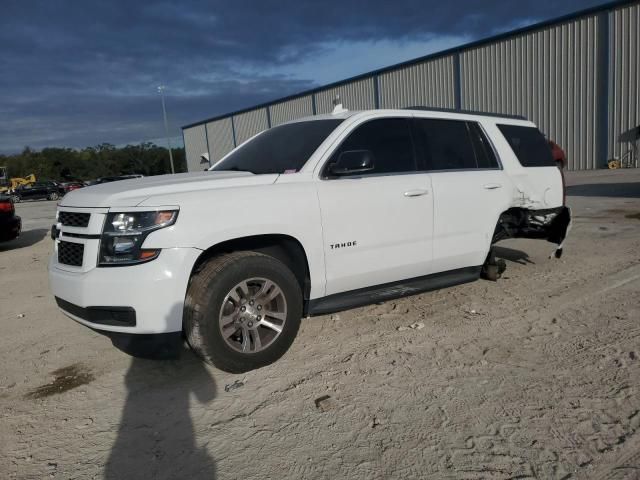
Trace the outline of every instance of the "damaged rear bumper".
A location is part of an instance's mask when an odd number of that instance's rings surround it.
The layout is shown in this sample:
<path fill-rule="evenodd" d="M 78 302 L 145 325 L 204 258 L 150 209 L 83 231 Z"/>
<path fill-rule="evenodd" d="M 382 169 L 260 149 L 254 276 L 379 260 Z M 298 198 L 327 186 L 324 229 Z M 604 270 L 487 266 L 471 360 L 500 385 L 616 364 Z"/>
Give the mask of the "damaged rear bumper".
<path fill-rule="evenodd" d="M 543 239 L 557 245 L 555 257 L 560 259 L 563 249 L 563 245 L 571 226 L 572 219 L 570 209 L 565 206 L 542 210 L 530 210 L 518 208 L 513 208 L 502 214 L 495 231 L 492 244 L 507 238 L 520 238 Z"/>

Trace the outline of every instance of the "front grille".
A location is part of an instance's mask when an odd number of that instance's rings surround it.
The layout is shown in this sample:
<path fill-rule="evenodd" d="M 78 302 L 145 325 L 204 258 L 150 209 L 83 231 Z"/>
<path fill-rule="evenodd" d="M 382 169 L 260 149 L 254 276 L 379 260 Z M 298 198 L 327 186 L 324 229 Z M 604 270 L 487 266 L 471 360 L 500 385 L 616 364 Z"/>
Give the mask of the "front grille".
<path fill-rule="evenodd" d="M 63 264 L 75 266 L 82 266 L 83 262 L 84 244 L 60 241 L 58 245 L 58 263 Z"/>
<path fill-rule="evenodd" d="M 90 217 L 90 213 L 83 213 L 63 211 L 59 213 L 58 220 L 63 226 L 80 227 L 87 227 L 89 223 Z"/>

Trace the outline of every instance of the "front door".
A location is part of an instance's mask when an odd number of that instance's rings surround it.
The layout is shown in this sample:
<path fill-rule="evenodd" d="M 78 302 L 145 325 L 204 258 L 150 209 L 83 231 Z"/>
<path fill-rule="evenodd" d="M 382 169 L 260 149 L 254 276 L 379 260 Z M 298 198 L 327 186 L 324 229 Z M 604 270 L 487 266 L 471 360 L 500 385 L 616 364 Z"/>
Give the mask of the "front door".
<path fill-rule="evenodd" d="M 365 174 L 332 177 L 325 172 L 317 188 L 321 211 L 325 255 L 327 295 L 429 274 L 432 255 L 433 198 L 430 174 L 417 172 L 409 120 L 405 118 L 373 119 L 356 127 L 332 155 L 327 165 L 335 161 L 343 151 L 368 150 L 373 154 L 374 168 Z"/>

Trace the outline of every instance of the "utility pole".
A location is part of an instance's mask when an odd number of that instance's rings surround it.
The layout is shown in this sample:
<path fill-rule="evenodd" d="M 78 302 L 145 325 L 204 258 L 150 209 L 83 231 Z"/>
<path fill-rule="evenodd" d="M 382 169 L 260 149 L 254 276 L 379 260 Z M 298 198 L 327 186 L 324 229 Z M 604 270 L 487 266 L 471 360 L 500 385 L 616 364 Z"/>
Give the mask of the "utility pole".
<path fill-rule="evenodd" d="M 171 169 L 171 173 L 173 174 L 175 173 L 171 145 L 169 133 L 168 123 L 166 109 L 165 104 L 164 91 L 166 87 L 163 85 L 156 87 L 161 96 L 161 99 L 163 112 L 165 131 L 168 146 L 170 163 Z"/>

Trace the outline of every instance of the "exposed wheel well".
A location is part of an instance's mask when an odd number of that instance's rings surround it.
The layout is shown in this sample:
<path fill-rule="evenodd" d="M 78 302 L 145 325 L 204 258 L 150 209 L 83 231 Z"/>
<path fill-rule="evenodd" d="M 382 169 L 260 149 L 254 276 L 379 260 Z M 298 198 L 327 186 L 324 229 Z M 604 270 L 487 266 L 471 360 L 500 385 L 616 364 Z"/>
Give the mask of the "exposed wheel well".
<path fill-rule="evenodd" d="M 300 285 L 304 300 L 309 300 L 311 284 L 307 257 L 303 247 L 298 240 L 291 236 L 279 234 L 269 234 L 245 237 L 229 240 L 212 246 L 202 253 L 197 260 L 191 272 L 191 276 L 200 269 L 205 262 L 211 258 L 219 255 L 236 251 L 256 251 L 273 257 L 284 263 L 294 274 Z"/>

